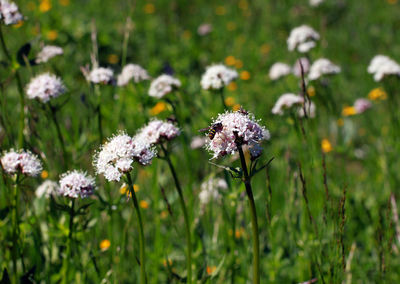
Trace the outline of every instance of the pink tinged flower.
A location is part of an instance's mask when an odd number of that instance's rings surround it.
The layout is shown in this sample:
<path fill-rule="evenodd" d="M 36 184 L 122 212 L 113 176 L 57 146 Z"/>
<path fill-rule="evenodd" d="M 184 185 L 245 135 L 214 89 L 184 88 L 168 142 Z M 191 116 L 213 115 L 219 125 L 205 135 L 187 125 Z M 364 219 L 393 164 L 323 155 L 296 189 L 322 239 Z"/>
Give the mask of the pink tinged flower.
<path fill-rule="evenodd" d="M 202 24 L 198 27 L 197 32 L 200 36 L 204 36 L 208 34 L 212 31 L 212 25 L 208 23 L 203 23 L 205 24 Z"/>
<path fill-rule="evenodd" d="M 58 191 L 59 195 L 71 198 L 87 198 L 93 194 L 96 187 L 93 177 L 90 176 L 85 173 L 86 172 L 74 170 L 63 174 L 60 177 L 60 182 L 59 180 L 60 187 Z"/>
<path fill-rule="evenodd" d="M 26 93 L 29 99 L 37 99 L 43 103 L 46 103 L 52 99 L 58 97 L 66 92 L 66 88 L 61 79 L 56 76 L 49 73 L 44 73 L 33 78 L 28 85 L 26 89 Z"/>
<path fill-rule="evenodd" d="M 12 149 L 7 152 L 5 152 L 1 158 L 1 163 L 3 168 L 6 173 L 11 174 L 18 174 L 18 173 L 29 176 L 36 176 L 40 173 L 42 169 L 42 165 L 38 157 L 30 152 L 23 150 L 18 150 L 16 151 Z"/>
<path fill-rule="evenodd" d="M 371 61 L 369 66 L 368 67 L 368 73 L 373 74 L 374 76 L 374 80 L 376 81 L 380 81 L 386 76 L 395 75 L 400 76 L 400 65 L 389 57 L 384 55 L 376 55 Z"/>
<path fill-rule="evenodd" d="M 357 113 L 359 114 L 364 112 L 372 107 L 372 104 L 368 99 L 360 98 L 356 100 L 354 104 L 354 107 Z"/>
<path fill-rule="evenodd" d="M 216 132 L 214 137 L 207 142 L 206 149 L 213 153 L 213 158 L 218 158 L 229 154 L 233 154 L 237 151 L 237 147 L 236 143 L 240 143 L 242 145 L 247 145 L 252 146 L 261 143 L 262 140 L 267 140 L 270 136 L 268 131 L 255 119 L 253 114 L 241 111 L 234 112 L 226 112 L 222 114 L 219 114 L 210 127 L 211 128 L 217 124 L 221 125 Z"/>
<path fill-rule="evenodd" d="M 269 71 L 269 76 L 271 80 L 276 80 L 288 75 L 291 73 L 291 67 L 288 65 L 284 63 L 279 62 L 275 62 L 271 67 Z"/>
<path fill-rule="evenodd" d="M 165 74 L 163 74 L 152 81 L 149 90 L 148 94 L 153 97 L 160 98 L 161 98 L 170 93 L 175 89 L 179 88 L 181 86 L 181 82 L 177 79 L 169 75 Z"/>
<path fill-rule="evenodd" d="M 113 83 L 114 78 L 114 74 L 113 70 L 109 68 L 100 67 L 93 69 L 88 75 L 88 76 L 87 80 L 95 84 L 104 84 L 104 85 Z"/>
<path fill-rule="evenodd" d="M 18 6 L 13 2 L 9 2 L 8 0 L 1 0 L 0 3 L 0 19 L 2 19 L 3 20 L 5 25 L 10 25 L 17 24 L 18 22 L 23 20 L 23 17 L 19 10 Z"/>
<path fill-rule="evenodd" d="M 301 70 L 300 61 L 302 66 L 304 74 L 306 74 L 309 72 L 310 66 L 310 62 L 306 57 L 302 57 L 297 60 L 296 61 L 294 65 L 292 71 L 293 69 L 293 74 L 298 77 L 301 77 Z"/>
<path fill-rule="evenodd" d="M 226 86 L 231 82 L 236 79 L 237 79 L 238 75 L 237 71 L 229 68 L 222 64 L 217 64 L 215 65 L 207 66 L 206 71 L 203 75 L 200 83 L 202 88 L 206 90 L 212 89 L 217 90 L 222 88 Z"/>
<path fill-rule="evenodd" d="M 296 50 L 302 53 L 305 53 L 315 47 L 315 41 L 319 40 L 320 36 L 315 30 L 310 27 L 306 25 L 302 25 L 302 26 L 297 27 L 292 30 L 287 40 L 288 50 L 291 51 Z"/>
<path fill-rule="evenodd" d="M 278 115 L 282 115 L 284 114 L 284 110 L 289 109 L 293 106 L 298 105 L 302 105 L 304 101 L 304 100 L 301 96 L 289 93 L 285 94 L 283 94 L 277 101 L 274 106 L 271 112 L 274 114 Z"/>
<path fill-rule="evenodd" d="M 146 126 L 139 130 L 138 134 L 134 138 L 135 141 L 139 141 L 144 144 L 152 146 L 164 142 L 162 141 L 167 141 L 171 140 L 180 135 L 180 129 L 172 123 L 159 120 L 152 120 Z"/>
<path fill-rule="evenodd" d="M 63 54 L 63 50 L 61 47 L 48 45 L 49 46 L 44 46 L 41 51 L 37 54 L 35 61 L 37 64 L 46 62 L 52 58 L 58 55 L 62 55 Z"/>
<path fill-rule="evenodd" d="M 128 84 L 131 80 L 135 83 L 138 83 L 145 80 L 149 80 L 151 78 L 146 70 L 139 65 L 133 64 L 127 64 L 122 70 L 121 74 L 119 75 L 118 76 L 117 81 L 117 85 L 120 86 L 124 86 Z"/>
<path fill-rule="evenodd" d="M 310 70 L 308 77 L 309 80 L 314 80 L 318 79 L 324 75 L 335 74 L 340 73 L 342 69 L 338 66 L 334 64 L 329 60 L 324 58 L 321 58 L 317 60 L 311 65 Z"/>

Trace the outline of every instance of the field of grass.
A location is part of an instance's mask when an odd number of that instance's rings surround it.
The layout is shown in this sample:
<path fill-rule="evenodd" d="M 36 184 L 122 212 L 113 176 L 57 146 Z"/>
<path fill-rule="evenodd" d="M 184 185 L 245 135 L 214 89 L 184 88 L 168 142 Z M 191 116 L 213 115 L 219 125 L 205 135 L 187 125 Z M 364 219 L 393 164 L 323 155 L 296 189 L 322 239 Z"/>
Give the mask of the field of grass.
<path fill-rule="evenodd" d="M 260 0 L 209 1 L 191 0 L 130 1 L 72 0 L 18 0 L 17 4 L 25 19 L 14 25 L 5 25 L 1 18 L 0 87 L 0 151 L 5 153 L 11 149 L 24 149 L 38 155 L 44 169 L 35 177 L 8 173 L 1 162 L 0 198 L 0 283 L 163 283 L 398 283 L 400 279 L 400 227 L 397 202 L 400 198 L 400 165 L 399 74 L 386 76 L 378 82 L 366 71 L 374 55 L 382 54 L 400 62 L 400 42 L 398 37 L 400 4 L 397 0 L 326 0 L 317 7 L 310 6 L 307 0 L 264 1 Z M 200 81 L 207 66 L 220 62 L 237 71 L 239 77 L 223 89 L 224 103 L 229 110 L 238 111 L 241 107 L 252 114 L 270 133 L 270 139 L 262 142 L 263 152 L 257 161 L 260 171 L 250 179 L 257 214 L 259 245 L 259 273 L 255 270 L 256 262 L 254 245 L 255 229 L 243 163 L 250 167 L 250 153 L 245 147 L 243 160 L 237 153 L 215 160 L 205 147 L 195 148 L 190 145 L 196 136 L 208 136 L 198 130 L 211 126 L 216 117 L 225 110 L 218 91 L 202 90 Z M 124 175 L 120 182 L 109 181 L 97 173 L 93 161 L 102 144 L 121 130 L 132 137 L 152 119 L 166 120 L 173 116 L 181 134 L 173 139 L 154 146 L 158 153 L 150 165 L 142 166 L 135 162 L 129 175 Z M 302 90 L 303 79 L 291 74 L 277 80 L 270 80 L 269 69 L 276 62 L 283 62 L 291 66 L 305 54 L 288 50 L 287 42 L 291 29 L 307 24 L 321 35 L 315 47 L 306 54 L 311 63 L 325 57 L 341 68 L 341 72 L 314 80 L 305 80 L 306 94 Z M 123 85 L 89 83 L 82 71 L 99 66 L 112 68 L 116 77 L 127 63 L 135 63 L 145 68 L 153 79 L 165 73 L 179 79 L 182 85 L 162 98 L 148 96 L 151 80 Z M 67 198 L 54 192 L 48 197 L 35 194 L 36 189 L 47 180 L 59 182 L 61 174 L 75 169 L 85 171 L 95 179 L 96 191 L 88 198 Z M 46 72 L 57 75 L 68 89 L 64 94 L 45 103 L 27 98 L 27 86 L 33 77 Z M 316 117 L 300 117 L 296 111 L 286 110 L 283 116 L 270 113 L 276 101 L 284 92 L 308 96 L 316 105 Z M 208 180 L 218 178 L 227 184 L 225 189 L 213 188 L 218 196 L 202 204 L 199 197 Z M 62 46 L 63 54 L 36 65 L 35 57 L 44 45 Z M 362 113 L 354 113 L 353 104 L 357 98 L 369 99 L 373 107 Z M 210 31 L 200 35 L 198 28 L 207 23 Z M 138 217 L 139 210 L 143 224 L 143 247 Z"/>

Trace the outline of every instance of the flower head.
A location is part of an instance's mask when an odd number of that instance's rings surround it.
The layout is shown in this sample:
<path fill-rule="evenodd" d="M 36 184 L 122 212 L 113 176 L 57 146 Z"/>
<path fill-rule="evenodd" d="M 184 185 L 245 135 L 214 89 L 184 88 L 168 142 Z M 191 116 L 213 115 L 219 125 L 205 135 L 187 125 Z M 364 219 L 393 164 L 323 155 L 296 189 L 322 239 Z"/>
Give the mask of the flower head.
<path fill-rule="evenodd" d="M 95 84 L 104 84 L 104 85 L 113 83 L 114 78 L 114 74 L 113 70 L 109 68 L 99 67 L 94 69 L 89 73 L 88 77 L 88 81 L 89 81 Z"/>
<path fill-rule="evenodd" d="M 302 25 L 302 26 L 297 27 L 292 30 L 287 41 L 289 51 L 292 51 L 296 49 L 300 52 L 303 53 L 307 52 L 316 46 L 315 41 L 319 40 L 320 36 L 319 35 L 315 30 L 310 27 L 306 25 Z"/>
<path fill-rule="evenodd" d="M 180 132 L 179 128 L 172 123 L 159 120 L 151 120 L 148 124 L 138 131 L 138 134 L 134 138 L 135 141 L 139 141 L 145 145 L 150 145 L 152 146 L 160 143 L 166 140 L 167 141 L 171 140 L 178 136 L 179 136 Z"/>
<path fill-rule="evenodd" d="M 278 99 L 273 108 L 272 111 L 273 114 L 282 115 L 284 114 L 284 110 L 290 108 L 295 105 L 302 105 L 304 101 L 303 97 L 294 94 L 289 93 L 285 94 L 284 94 Z"/>
<path fill-rule="evenodd" d="M 48 46 L 44 46 L 41 51 L 37 54 L 35 61 L 37 64 L 46 62 L 52 58 L 58 55 L 62 55 L 63 54 L 63 50 L 61 47 L 49 45 Z"/>
<path fill-rule="evenodd" d="M 303 57 L 296 60 L 296 61 L 294 65 L 292 71 L 293 69 L 293 74 L 297 77 L 301 77 L 301 68 L 302 65 L 303 69 L 303 73 L 306 74 L 309 72 L 310 68 L 310 62 L 307 57 Z M 300 65 L 300 64 L 301 61 L 301 66 Z"/>
<path fill-rule="evenodd" d="M 23 20 L 23 17 L 19 10 L 18 6 L 13 2 L 9 2 L 8 0 L 0 0 L 0 19 L 2 19 L 3 20 L 5 25 L 11 25 L 16 24 L 20 21 Z"/>
<path fill-rule="evenodd" d="M 66 88 L 61 79 L 54 75 L 48 73 L 44 73 L 33 78 L 28 85 L 26 91 L 28 98 L 33 99 L 37 99 L 43 103 L 50 101 L 50 99 L 55 98 L 61 95 L 66 92 Z"/>
<path fill-rule="evenodd" d="M 372 104 L 370 100 L 363 98 L 358 98 L 354 103 L 354 107 L 357 113 L 359 114 L 364 112 L 372 107 Z"/>
<path fill-rule="evenodd" d="M 90 176 L 84 172 L 75 170 L 73 171 L 67 172 L 61 175 L 59 183 L 60 187 L 58 193 L 63 196 L 71 198 L 84 198 L 88 197 L 93 194 L 96 187 L 94 179 Z"/>
<path fill-rule="evenodd" d="M 132 78 L 135 83 L 138 83 L 145 80 L 149 80 L 151 78 L 146 70 L 139 65 L 133 64 L 127 64 L 122 70 L 121 74 L 118 76 L 117 81 L 117 85 L 120 86 L 124 86 L 128 84 L 131 79 L 132 81 Z"/>
<path fill-rule="evenodd" d="M 238 77 L 238 73 L 234 70 L 229 68 L 222 64 L 215 64 L 217 65 L 212 65 L 207 67 L 206 71 L 203 75 L 201 81 L 201 87 L 206 90 L 212 89 L 217 90 L 222 88 L 226 86 Z"/>
<path fill-rule="evenodd" d="M 395 61 L 390 58 L 390 57 L 382 55 L 376 55 L 371 61 L 369 66 L 368 67 L 368 73 L 370 73 L 374 75 L 374 80 L 376 81 L 380 81 L 386 76 L 392 75 L 396 75 L 399 76 L 400 74 L 400 65 Z"/>
<path fill-rule="evenodd" d="M 269 71 L 269 76 L 271 80 L 276 80 L 291 73 L 291 67 L 288 65 L 284 63 L 279 62 L 275 62 L 271 67 Z"/>
<path fill-rule="evenodd" d="M 4 153 L 0 160 L 4 171 L 10 175 L 20 173 L 24 175 L 31 176 L 36 176 L 40 173 L 42 169 L 42 165 L 38 157 L 30 152 L 23 150 L 18 150 L 16 151 L 12 149 Z"/>
<path fill-rule="evenodd" d="M 58 183 L 50 180 L 46 180 L 36 189 L 35 194 L 38 198 L 39 198 L 43 197 L 48 198 L 52 195 L 57 193 L 59 191 L 59 187 Z"/>
<path fill-rule="evenodd" d="M 208 23 L 204 23 L 202 24 L 198 27 L 197 32 L 200 36 L 204 36 L 208 34 L 212 31 L 212 25 Z"/>
<path fill-rule="evenodd" d="M 341 68 L 338 66 L 334 64 L 329 60 L 324 58 L 322 58 L 317 60 L 311 65 L 309 74 L 308 78 L 311 80 L 315 80 L 323 76 L 324 75 L 332 74 L 336 74 L 341 72 Z"/>
<path fill-rule="evenodd" d="M 309 4 L 314 7 L 318 6 L 325 1 L 323 0 L 309 0 Z"/>
<path fill-rule="evenodd" d="M 179 88 L 181 86 L 181 82 L 177 79 L 169 75 L 165 74 L 163 74 L 152 81 L 150 87 L 148 95 L 153 97 L 160 98 L 161 98 L 174 90 L 175 88 Z"/>
<path fill-rule="evenodd" d="M 216 130 L 214 137 L 207 142 L 206 148 L 213 153 L 213 158 L 218 158 L 229 154 L 233 154 L 238 150 L 236 144 L 253 146 L 253 145 L 261 143 L 262 140 L 267 140 L 270 136 L 268 131 L 256 121 L 253 114 L 241 110 L 234 112 L 226 112 L 218 115 L 210 127 Z"/>

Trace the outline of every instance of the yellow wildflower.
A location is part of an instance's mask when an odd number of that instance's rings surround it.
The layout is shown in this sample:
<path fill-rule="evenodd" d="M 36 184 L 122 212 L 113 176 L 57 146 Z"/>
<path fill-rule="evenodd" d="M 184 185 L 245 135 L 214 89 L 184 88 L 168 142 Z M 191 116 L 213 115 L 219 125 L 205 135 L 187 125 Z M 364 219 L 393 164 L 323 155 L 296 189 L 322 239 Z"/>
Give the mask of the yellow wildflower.
<path fill-rule="evenodd" d="M 144 8 L 144 12 L 147 14 L 153 14 L 155 12 L 155 8 L 154 4 L 150 3 L 149 3 L 145 5 Z"/>
<path fill-rule="evenodd" d="M 342 115 L 345 116 L 351 116 L 357 114 L 357 112 L 355 108 L 356 107 L 350 106 L 346 107 L 344 107 L 342 111 Z"/>
<path fill-rule="evenodd" d="M 40 12 L 44 13 L 48 11 L 52 8 L 51 1 L 49 0 L 42 0 L 40 3 L 39 8 Z"/>
<path fill-rule="evenodd" d="M 237 85 L 236 82 L 230 82 L 227 87 L 228 90 L 231 91 L 235 91 L 237 89 Z"/>
<path fill-rule="evenodd" d="M 24 23 L 24 21 L 20 20 L 22 21 L 18 21 L 18 23 L 14 25 L 13 24 L 13 28 L 20 28 Z"/>
<path fill-rule="evenodd" d="M 163 210 L 160 214 L 160 218 L 163 219 L 167 218 L 168 214 L 168 211 L 167 210 Z"/>
<path fill-rule="evenodd" d="M 206 270 L 208 275 L 212 275 L 215 270 L 216 270 L 216 266 L 207 266 Z"/>
<path fill-rule="evenodd" d="M 44 170 L 41 172 L 41 177 L 42 179 L 46 179 L 50 176 L 49 175 L 48 171 Z"/>
<path fill-rule="evenodd" d="M 56 40 L 58 36 L 58 32 L 55 30 L 51 30 L 49 31 L 48 31 L 46 35 L 47 39 L 51 41 Z"/>
<path fill-rule="evenodd" d="M 235 99 L 232 97 L 227 97 L 225 100 L 226 107 L 227 106 L 233 106 L 235 103 Z"/>
<path fill-rule="evenodd" d="M 142 199 L 139 203 L 140 207 L 144 209 L 147 209 L 149 207 L 149 203 L 147 201 L 143 200 Z"/>
<path fill-rule="evenodd" d="M 242 71 L 240 74 L 240 78 L 243 80 L 249 80 L 250 78 L 251 77 L 249 72 L 247 71 Z"/>
<path fill-rule="evenodd" d="M 109 249 L 107 248 L 109 248 L 111 244 L 109 240 L 107 239 L 105 239 L 100 242 L 100 247 L 101 251 L 105 251 Z"/>
<path fill-rule="evenodd" d="M 236 61 L 235 57 L 233 56 L 229 56 L 225 58 L 225 63 L 230 66 L 235 65 Z"/>
<path fill-rule="evenodd" d="M 149 110 L 151 111 L 149 111 L 152 116 L 157 115 L 162 112 L 166 110 L 167 108 L 167 104 L 164 102 L 158 102 L 154 107 Z"/>
<path fill-rule="evenodd" d="M 333 148 L 329 140 L 327 139 L 323 139 L 321 145 L 322 151 L 325 153 L 331 152 L 333 149 Z"/>
<path fill-rule="evenodd" d="M 232 110 L 234 111 L 238 111 L 241 107 L 241 105 L 239 104 L 235 104 L 234 106 L 233 104 Z"/>
<path fill-rule="evenodd" d="M 315 88 L 313 86 L 309 86 L 307 89 L 307 92 L 310 97 L 311 97 L 315 96 L 316 92 Z"/>
<path fill-rule="evenodd" d="M 375 88 L 369 92 L 368 97 L 371 100 L 386 100 L 387 98 L 387 93 L 381 88 Z"/>
<path fill-rule="evenodd" d="M 113 64 L 114 64 L 118 63 L 119 57 L 115 54 L 111 54 L 109 55 L 108 55 L 107 59 L 108 63 Z"/>

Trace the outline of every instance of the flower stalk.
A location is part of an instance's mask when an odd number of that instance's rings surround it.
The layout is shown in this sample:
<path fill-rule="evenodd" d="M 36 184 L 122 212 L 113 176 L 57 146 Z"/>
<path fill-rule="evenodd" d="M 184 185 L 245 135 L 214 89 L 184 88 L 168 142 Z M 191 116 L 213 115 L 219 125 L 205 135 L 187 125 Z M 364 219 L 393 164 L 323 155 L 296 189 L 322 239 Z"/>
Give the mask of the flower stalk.
<path fill-rule="evenodd" d="M 64 273 L 62 281 L 62 283 L 69 283 L 68 280 L 69 265 L 71 256 L 72 249 L 73 231 L 73 223 L 75 215 L 75 211 L 74 207 L 75 203 L 75 199 L 72 199 L 71 207 L 69 209 L 69 229 L 67 242 L 66 253 L 64 261 Z"/>

